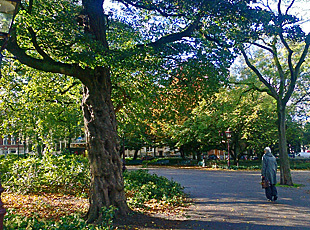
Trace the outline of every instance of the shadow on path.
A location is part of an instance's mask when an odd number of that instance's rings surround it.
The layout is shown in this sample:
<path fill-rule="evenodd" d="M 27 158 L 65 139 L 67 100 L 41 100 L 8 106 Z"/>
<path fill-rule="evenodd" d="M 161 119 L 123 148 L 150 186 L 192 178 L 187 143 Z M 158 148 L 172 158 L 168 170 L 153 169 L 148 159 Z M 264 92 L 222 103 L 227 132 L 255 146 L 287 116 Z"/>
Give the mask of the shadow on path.
<path fill-rule="evenodd" d="M 310 230 L 310 171 L 293 171 L 292 176 L 295 183 L 304 185 L 303 187 L 297 188 L 290 188 L 278 187 L 279 199 L 276 203 L 267 202 L 264 192 L 260 185 L 260 171 L 237 171 L 178 169 L 168 168 L 150 168 L 149 172 L 172 179 L 182 184 L 185 188 L 185 192 L 189 193 L 190 197 L 194 199 L 195 204 L 189 207 L 184 218 L 180 219 L 180 223 L 169 229 L 213 229 L 211 230 L 223 229 L 251 229 L 255 230 L 266 229 L 270 230 L 287 229 Z M 171 220 L 173 225 L 175 220 Z M 163 227 L 162 229 L 168 229 Z"/>

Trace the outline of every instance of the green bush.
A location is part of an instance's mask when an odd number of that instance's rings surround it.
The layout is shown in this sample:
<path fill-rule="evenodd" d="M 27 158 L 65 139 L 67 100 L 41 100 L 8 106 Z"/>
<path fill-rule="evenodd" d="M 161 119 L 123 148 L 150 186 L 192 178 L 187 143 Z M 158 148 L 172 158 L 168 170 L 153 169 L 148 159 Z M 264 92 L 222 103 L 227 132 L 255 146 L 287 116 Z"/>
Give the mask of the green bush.
<path fill-rule="evenodd" d="M 291 169 L 304 170 L 309 170 L 310 168 L 310 161 L 307 159 L 291 159 L 290 162 Z"/>
<path fill-rule="evenodd" d="M 81 156 L 71 155 L 63 155 L 61 156 L 47 156 L 40 158 L 34 156 L 30 156 L 26 158 L 15 158 L 15 156 L 9 156 L 1 161 L 1 164 L 5 164 L 5 169 L 1 168 L 4 180 L 2 181 L 6 190 L 21 193 L 42 193 L 40 192 L 68 194 L 78 196 L 88 196 L 87 192 L 90 180 L 88 159 Z M 146 208 L 145 203 L 153 199 L 163 203 L 169 206 L 179 205 L 183 205 L 184 197 L 183 187 L 178 183 L 163 177 L 154 174 L 150 175 L 147 170 L 140 170 L 136 171 L 125 171 L 124 176 L 125 192 L 129 195 L 127 200 L 130 207 L 139 207 Z M 104 229 L 108 229 L 110 225 L 103 225 L 97 226 L 87 225 L 84 220 L 77 216 L 68 216 L 64 217 L 59 221 L 54 222 L 49 220 L 43 220 L 36 217 L 24 217 L 17 215 L 9 214 L 5 218 L 5 229 L 95 229 L 99 230 Z M 104 211 L 107 217 L 104 223 L 110 223 L 114 212 L 109 209 Z"/>
<path fill-rule="evenodd" d="M 31 193 L 44 192 L 68 194 L 78 196 L 87 196 L 87 192 L 89 185 L 89 166 L 88 161 L 85 157 L 73 155 L 52 156 L 50 155 L 42 158 L 34 157 L 30 157 L 23 159 L 15 159 L 15 161 L 11 160 L 11 155 L 6 162 L 6 167 L 4 172 L 2 172 L 2 181 L 5 185 L 8 191 L 23 193 Z"/>
<path fill-rule="evenodd" d="M 176 205 L 181 203 L 184 197 L 184 188 L 178 183 L 161 176 L 157 176 L 156 174 L 150 175 L 147 170 L 136 170 L 138 171 L 125 172 L 124 175 L 125 187 L 125 191 L 133 195 L 128 197 L 128 201 L 129 205 L 136 206 L 141 206 L 145 202 L 149 200 L 154 199 L 167 202 L 167 203 Z"/>
<path fill-rule="evenodd" d="M 6 157 L 4 156 L 6 155 L 0 155 L 0 171 L 1 181 L 6 181 L 7 177 L 6 172 L 10 171 L 10 167 L 14 164 L 14 162 L 20 159 L 17 155 L 11 155 L 11 154 Z"/>

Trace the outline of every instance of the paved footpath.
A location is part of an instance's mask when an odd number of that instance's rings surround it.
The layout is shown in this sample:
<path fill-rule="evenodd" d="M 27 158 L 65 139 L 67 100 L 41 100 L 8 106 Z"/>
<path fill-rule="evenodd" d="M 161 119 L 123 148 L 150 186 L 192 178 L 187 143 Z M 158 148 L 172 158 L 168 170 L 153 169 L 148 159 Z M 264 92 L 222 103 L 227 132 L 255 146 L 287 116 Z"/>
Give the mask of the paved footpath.
<path fill-rule="evenodd" d="M 278 187 L 279 200 L 275 203 L 268 202 L 262 189 L 260 183 L 260 171 L 209 170 L 165 168 L 148 168 L 149 172 L 172 179 L 180 183 L 185 187 L 185 192 L 190 194 L 190 197 L 194 199 L 195 205 L 190 206 L 185 215 L 186 221 L 182 221 L 181 225 L 177 229 L 209 229 L 214 230 L 221 229 L 236 230 L 240 229 L 249 230 L 276 230 L 280 229 L 299 230 L 310 230 L 310 171 L 292 171 L 293 183 L 305 185 L 297 188 Z"/>

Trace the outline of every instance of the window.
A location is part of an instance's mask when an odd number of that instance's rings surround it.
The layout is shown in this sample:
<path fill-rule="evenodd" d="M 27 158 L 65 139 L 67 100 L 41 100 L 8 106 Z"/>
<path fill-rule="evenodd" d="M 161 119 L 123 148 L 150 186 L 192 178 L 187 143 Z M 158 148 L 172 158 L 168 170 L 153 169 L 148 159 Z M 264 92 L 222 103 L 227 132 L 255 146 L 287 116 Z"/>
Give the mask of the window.
<path fill-rule="evenodd" d="M 11 145 L 15 145 L 16 144 L 16 140 L 14 136 L 12 134 L 11 139 Z"/>
<path fill-rule="evenodd" d="M 3 145 L 8 145 L 8 138 L 6 134 L 3 139 Z"/>

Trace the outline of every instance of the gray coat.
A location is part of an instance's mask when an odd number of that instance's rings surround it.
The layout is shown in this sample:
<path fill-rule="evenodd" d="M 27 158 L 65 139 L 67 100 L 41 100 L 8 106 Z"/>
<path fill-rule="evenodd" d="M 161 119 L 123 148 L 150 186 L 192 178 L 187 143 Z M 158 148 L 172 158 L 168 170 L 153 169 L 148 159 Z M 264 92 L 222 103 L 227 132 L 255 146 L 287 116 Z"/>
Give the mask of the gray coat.
<path fill-rule="evenodd" d="M 263 176 L 269 180 L 272 185 L 276 184 L 277 183 L 276 180 L 277 164 L 276 159 L 272 154 L 271 152 L 268 152 L 264 154 L 262 158 L 262 173 L 261 171 L 262 176 Z"/>

